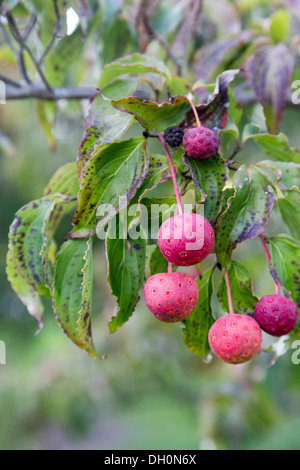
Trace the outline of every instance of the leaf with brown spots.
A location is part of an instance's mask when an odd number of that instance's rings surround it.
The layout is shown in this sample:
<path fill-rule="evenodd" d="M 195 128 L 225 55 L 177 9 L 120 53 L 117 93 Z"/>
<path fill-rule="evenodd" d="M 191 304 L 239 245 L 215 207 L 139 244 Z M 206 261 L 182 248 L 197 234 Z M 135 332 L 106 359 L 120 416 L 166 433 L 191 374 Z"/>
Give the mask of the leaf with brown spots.
<path fill-rule="evenodd" d="M 244 241 L 255 238 L 262 233 L 263 233 L 267 224 L 271 213 L 276 203 L 275 191 L 269 179 L 261 170 L 254 166 L 247 167 L 243 164 L 235 174 L 233 183 L 234 189 L 234 194 L 227 200 L 227 207 L 216 222 L 216 228 L 215 232 L 216 238 L 215 248 L 218 260 L 223 267 L 228 266 L 231 262 L 232 253 L 238 244 Z"/>
<path fill-rule="evenodd" d="M 222 206 L 223 190 L 228 177 L 228 169 L 225 161 L 224 161 L 219 154 L 210 159 L 205 161 L 193 160 L 187 157 L 184 157 L 184 161 L 191 171 L 193 180 L 195 184 L 200 191 L 202 196 L 201 200 L 204 200 L 204 216 L 212 223 L 215 221 L 220 212 Z"/>
<path fill-rule="evenodd" d="M 63 244 L 57 256 L 55 265 L 54 280 L 53 305 L 57 321 L 66 335 L 80 348 L 85 350 L 91 356 L 97 359 L 98 355 L 93 345 L 91 329 L 91 317 L 92 299 L 93 277 L 91 239 L 77 239 L 73 240 L 69 240 Z"/>

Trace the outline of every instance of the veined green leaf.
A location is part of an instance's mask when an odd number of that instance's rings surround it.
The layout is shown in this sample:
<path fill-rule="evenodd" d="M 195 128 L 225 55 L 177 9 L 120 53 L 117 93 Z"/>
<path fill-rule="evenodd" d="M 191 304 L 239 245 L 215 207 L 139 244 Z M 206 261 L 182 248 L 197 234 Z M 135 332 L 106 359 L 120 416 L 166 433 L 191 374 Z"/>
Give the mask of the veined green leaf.
<path fill-rule="evenodd" d="M 54 195 L 56 193 L 61 194 L 65 196 L 72 197 L 76 197 L 78 193 L 79 189 L 79 180 L 77 172 L 76 162 L 71 162 L 60 167 L 55 173 L 49 182 L 44 191 L 44 196 Z"/>
<path fill-rule="evenodd" d="M 248 135 L 245 141 L 249 139 L 253 139 L 267 154 L 272 160 L 276 160 L 284 162 L 291 162 L 300 163 L 300 150 L 290 147 L 289 142 L 287 136 L 283 133 L 279 133 L 278 135 L 260 134 Z"/>
<path fill-rule="evenodd" d="M 184 157 L 184 161 L 191 170 L 194 183 L 200 191 L 202 196 L 201 200 L 205 200 L 204 205 L 204 215 L 211 223 L 215 221 L 221 209 L 222 205 L 223 189 L 228 178 L 228 169 L 224 160 L 218 154 L 216 156 L 206 161 L 201 161 L 193 160 L 187 157 Z"/>
<path fill-rule="evenodd" d="M 276 202 L 275 191 L 270 181 L 264 173 L 254 166 L 247 167 L 243 164 L 236 173 L 234 179 L 234 195 L 230 197 L 227 202 L 227 209 L 221 215 L 217 221 L 216 226 L 216 240 L 215 247 L 218 260 L 223 267 L 228 266 L 231 262 L 232 253 L 238 244 L 246 240 L 255 238 L 264 231 L 273 208 Z"/>
<path fill-rule="evenodd" d="M 267 240 L 270 246 L 271 262 L 271 273 L 274 279 L 282 284 L 287 290 L 291 292 L 291 295 L 296 304 L 300 307 L 300 242 L 297 240 L 287 235 L 278 235 Z"/>
<path fill-rule="evenodd" d="M 26 307 L 29 313 L 38 321 L 39 325 L 39 332 L 42 328 L 43 324 L 42 323 L 44 308 L 39 295 L 23 278 L 15 265 L 11 249 L 9 249 L 7 255 L 6 266 L 6 270 L 7 276 L 12 288 Z"/>
<path fill-rule="evenodd" d="M 233 261 L 228 269 L 228 273 L 235 314 L 253 314 L 255 307 L 259 299 L 253 294 L 252 286 L 252 282 L 247 268 L 237 261 Z M 223 278 L 219 286 L 218 293 L 218 297 L 221 304 L 225 311 L 229 311 L 228 299 L 225 279 Z"/>
<path fill-rule="evenodd" d="M 213 270 L 208 270 L 203 274 L 202 278 L 196 280 L 199 290 L 199 299 L 197 305 L 192 313 L 187 318 L 184 322 L 185 327 L 183 330 L 183 339 L 186 346 L 189 350 L 203 358 L 205 358 L 209 352 L 208 333 L 210 328 L 214 322 L 211 307 L 211 299 L 213 291 L 213 287 L 212 278 Z"/>
<path fill-rule="evenodd" d="M 109 205 L 110 209 L 108 217 L 111 218 L 120 210 L 120 198 L 126 198 L 127 203 L 134 197 L 138 189 L 142 184 L 147 174 L 149 166 L 149 155 L 147 149 L 147 143 L 144 138 L 132 138 L 132 139 L 112 144 L 102 149 L 87 163 L 81 176 L 80 189 L 78 197 L 78 207 L 73 221 L 74 227 L 71 237 L 86 236 L 95 231 L 97 223 L 104 215 L 96 217 L 97 208 L 101 205 Z"/>
<path fill-rule="evenodd" d="M 123 75 L 136 75 L 147 74 L 152 73 L 160 75 L 168 81 L 171 80 L 171 74 L 169 70 L 164 63 L 160 61 L 153 57 L 148 56 L 144 54 L 135 53 L 119 59 L 111 63 L 106 65 L 103 70 L 98 86 L 101 90 L 105 86 L 110 83 L 116 78 L 118 78 Z"/>
<path fill-rule="evenodd" d="M 116 297 L 118 306 L 115 314 L 109 324 L 110 332 L 114 332 L 126 322 L 131 316 L 140 298 L 139 293 L 144 281 L 146 253 L 146 236 L 140 236 L 133 240 L 129 236 L 126 240 L 111 236 L 109 231 L 106 241 L 106 245 L 108 264 L 108 281 L 111 287 L 113 295 Z M 119 224 L 117 215 L 117 231 Z"/>
<path fill-rule="evenodd" d="M 91 330 L 92 287 L 93 281 L 92 254 L 92 243 L 91 239 L 76 239 L 74 240 L 69 240 L 63 244 L 57 256 L 55 266 L 53 300 L 53 305 L 57 320 L 65 334 L 80 348 L 85 350 L 88 354 L 95 358 L 99 357 L 93 345 Z"/>

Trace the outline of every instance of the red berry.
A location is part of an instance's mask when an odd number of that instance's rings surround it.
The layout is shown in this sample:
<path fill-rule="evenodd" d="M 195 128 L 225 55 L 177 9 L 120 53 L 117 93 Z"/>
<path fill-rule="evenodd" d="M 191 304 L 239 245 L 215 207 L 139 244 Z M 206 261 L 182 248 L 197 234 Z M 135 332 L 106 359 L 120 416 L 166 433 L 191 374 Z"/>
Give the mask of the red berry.
<path fill-rule="evenodd" d="M 233 314 L 229 314 L 222 317 L 213 324 L 209 332 L 209 343 L 211 348 L 215 355 L 223 361 L 235 365 L 247 362 L 257 355 L 261 348 L 262 342 L 262 333 L 259 324 L 252 318 L 246 315 Z"/>
<path fill-rule="evenodd" d="M 254 317 L 264 331 L 269 334 L 276 337 L 284 336 L 294 329 L 298 319 L 298 310 L 297 306 L 292 299 L 286 298 L 280 295 L 267 295 L 262 297 L 256 305 L 254 313 Z"/>
<path fill-rule="evenodd" d="M 203 127 L 193 128 L 187 129 L 184 135 L 183 140 L 183 145 L 185 152 L 187 156 L 193 159 L 200 160 L 206 160 L 217 154 L 219 149 L 220 144 L 220 140 L 217 133 L 209 128 Z"/>
<path fill-rule="evenodd" d="M 168 273 L 156 274 L 149 278 L 145 285 L 144 292 L 145 301 L 149 309 L 156 318 L 161 321 L 171 323 L 182 321 L 189 316 L 196 306 L 198 301 L 199 293 L 198 287 L 194 279 L 186 274 L 179 272 L 174 273 Z"/>
<path fill-rule="evenodd" d="M 158 235 L 158 244 L 163 255 L 168 261 L 177 266 L 191 266 L 199 263 L 209 255 L 213 247 L 215 236 L 211 225 L 205 218 L 198 214 L 183 213 L 183 214 L 167 219 L 160 227 Z"/>

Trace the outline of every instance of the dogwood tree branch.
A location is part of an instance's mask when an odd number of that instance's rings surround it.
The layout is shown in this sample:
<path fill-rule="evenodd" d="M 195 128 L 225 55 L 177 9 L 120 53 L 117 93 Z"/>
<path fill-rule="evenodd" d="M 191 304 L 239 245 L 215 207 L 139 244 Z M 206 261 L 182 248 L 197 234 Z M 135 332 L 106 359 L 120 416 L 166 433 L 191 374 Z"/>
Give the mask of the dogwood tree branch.
<path fill-rule="evenodd" d="M 96 93 L 96 88 L 89 87 L 73 88 L 54 88 L 48 89 L 42 86 L 30 85 L 26 85 L 18 87 L 11 85 L 7 81 L 3 80 L 7 84 L 6 89 L 6 100 L 14 100 L 34 98 L 43 100 L 54 101 L 62 99 L 71 100 L 91 99 Z"/>

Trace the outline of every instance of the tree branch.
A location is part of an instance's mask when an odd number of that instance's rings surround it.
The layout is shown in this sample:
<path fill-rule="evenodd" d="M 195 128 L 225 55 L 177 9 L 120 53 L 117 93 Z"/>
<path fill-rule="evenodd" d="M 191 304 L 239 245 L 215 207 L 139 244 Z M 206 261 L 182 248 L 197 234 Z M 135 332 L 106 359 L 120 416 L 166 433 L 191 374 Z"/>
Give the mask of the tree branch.
<path fill-rule="evenodd" d="M 56 17 L 56 23 L 54 29 L 53 34 L 50 40 L 38 62 L 39 66 L 43 62 L 46 56 L 49 52 L 53 46 L 57 36 L 60 29 L 61 19 L 57 0 L 53 0 L 53 4 Z"/>
<path fill-rule="evenodd" d="M 31 98 L 52 101 L 56 101 L 61 99 L 72 100 L 91 99 L 96 93 L 96 88 L 60 88 L 46 89 L 45 87 L 33 85 L 26 85 L 19 87 L 13 86 L 6 81 L 7 85 L 6 90 L 6 100 L 14 100 L 27 99 Z"/>

